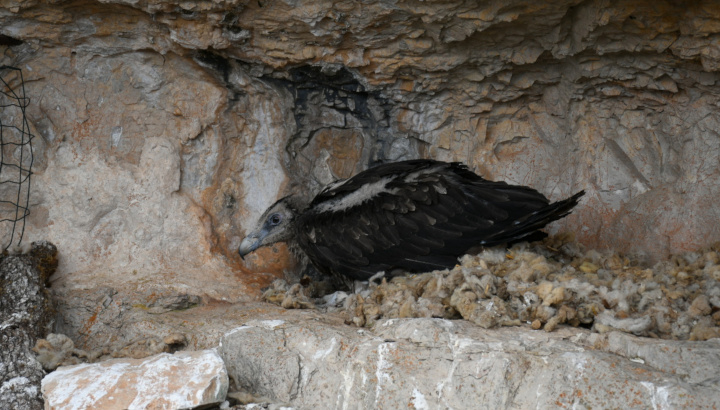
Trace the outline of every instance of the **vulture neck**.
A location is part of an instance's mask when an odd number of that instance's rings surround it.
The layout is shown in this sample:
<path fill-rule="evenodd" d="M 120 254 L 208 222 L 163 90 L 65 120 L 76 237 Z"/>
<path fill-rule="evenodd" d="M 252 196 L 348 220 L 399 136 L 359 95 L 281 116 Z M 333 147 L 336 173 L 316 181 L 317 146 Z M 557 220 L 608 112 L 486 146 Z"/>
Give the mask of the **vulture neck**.
<path fill-rule="evenodd" d="M 299 245 L 297 239 L 298 220 L 304 212 L 309 204 L 309 201 L 305 200 L 300 196 L 296 195 L 291 195 L 286 197 L 285 202 L 294 214 L 294 219 L 292 225 L 288 228 L 293 230 L 293 233 L 286 242 L 289 250 L 298 261 L 302 261 L 307 259 L 306 255 Z"/>
<path fill-rule="evenodd" d="M 297 195 L 290 195 L 285 198 L 285 202 L 289 208 L 291 208 L 295 214 L 296 218 L 304 212 L 308 206 L 310 201 L 304 199 Z"/>

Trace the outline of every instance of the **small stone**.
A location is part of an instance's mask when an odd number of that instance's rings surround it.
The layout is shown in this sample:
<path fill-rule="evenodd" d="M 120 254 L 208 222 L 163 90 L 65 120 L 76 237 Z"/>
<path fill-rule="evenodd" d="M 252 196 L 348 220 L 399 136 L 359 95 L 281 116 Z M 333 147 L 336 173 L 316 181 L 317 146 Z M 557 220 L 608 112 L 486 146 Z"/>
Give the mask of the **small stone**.
<path fill-rule="evenodd" d="M 54 370 L 61 365 L 76 364 L 80 362 L 77 359 L 73 360 L 71 359 L 74 348 L 74 344 L 72 340 L 63 334 L 57 334 L 51 333 L 44 339 L 39 339 L 32 350 L 38 354 L 37 359 L 45 370 Z"/>

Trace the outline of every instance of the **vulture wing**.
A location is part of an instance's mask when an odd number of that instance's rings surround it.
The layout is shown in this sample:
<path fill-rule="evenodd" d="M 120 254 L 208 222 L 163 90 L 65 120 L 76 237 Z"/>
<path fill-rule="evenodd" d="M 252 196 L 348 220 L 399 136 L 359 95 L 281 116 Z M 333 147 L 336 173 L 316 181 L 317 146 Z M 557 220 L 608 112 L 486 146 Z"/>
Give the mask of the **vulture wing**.
<path fill-rule="evenodd" d="M 530 235 L 548 223 L 565 215 L 575 206 L 582 192 L 568 199 L 552 204 L 540 193 L 531 188 L 484 180 L 459 163 L 447 163 L 430 160 L 415 160 L 388 164 L 369 169 L 341 183 L 336 183 L 320 193 L 298 219 L 296 237 L 300 246 L 316 267 L 327 273 L 349 277 L 358 280 L 366 280 L 377 272 L 397 269 L 419 272 L 452 267 L 467 250 L 478 245 L 490 246 L 518 240 Z"/>

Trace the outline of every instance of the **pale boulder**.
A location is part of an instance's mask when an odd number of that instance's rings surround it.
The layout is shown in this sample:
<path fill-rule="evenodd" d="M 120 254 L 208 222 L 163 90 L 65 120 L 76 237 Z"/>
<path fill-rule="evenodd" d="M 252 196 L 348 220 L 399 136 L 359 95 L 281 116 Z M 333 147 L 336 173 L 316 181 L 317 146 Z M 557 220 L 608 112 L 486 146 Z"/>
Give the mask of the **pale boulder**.
<path fill-rule="evenodd" d="M 165 353 L 143 359 L 115 359 L 93 364 L 84 364 L 62 367 L 43 378 L 42 389 L 46 410 L 79 409 L 169 409 L 190 408 L 205 404 L 222 402 L 225 398 L 228 388 L 228 378 L 223 361 L 214 350 L 179 352 L 172 355 Z"/>

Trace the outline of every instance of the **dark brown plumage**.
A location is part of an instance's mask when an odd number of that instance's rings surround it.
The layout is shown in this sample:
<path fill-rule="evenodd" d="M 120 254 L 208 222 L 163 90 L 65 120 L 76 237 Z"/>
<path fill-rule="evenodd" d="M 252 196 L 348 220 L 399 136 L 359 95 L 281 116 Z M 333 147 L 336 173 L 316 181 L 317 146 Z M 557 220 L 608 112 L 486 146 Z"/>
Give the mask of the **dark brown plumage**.
<path fill-rule="evenodd" d="M 293 242 L 320 272 L 357 280 L 366 280 L 380 271 L 389 272 L 398 269 L 411 272 L 419 272 L 452 267 L 457 263 L 457 259 L 475 246 L 491 246 L 518 241 L 536 233 L 547 224 L 568 214 L 585 192 L 579 192 L 567 199 L 550 204 L 547 198 L 532 188 L 485 180 L 459 163 L 448 163 L 431 160 L 412 160 L 381 165 L 362 172 L 347 180 L 330 184 L 305 207 L 295 205 L 292 196 L 281 199 L 266 211 L 255 230 L 241 244 L 239 252 L 244 255 L 262 246 L 281 241 Z"/>

